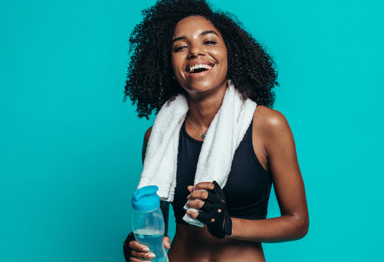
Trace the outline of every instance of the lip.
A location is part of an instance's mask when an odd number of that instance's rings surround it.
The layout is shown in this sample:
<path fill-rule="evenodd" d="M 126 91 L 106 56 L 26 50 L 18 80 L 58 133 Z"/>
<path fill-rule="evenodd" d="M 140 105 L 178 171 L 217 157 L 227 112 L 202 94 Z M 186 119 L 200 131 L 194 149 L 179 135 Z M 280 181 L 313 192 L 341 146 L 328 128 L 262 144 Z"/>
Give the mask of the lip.
<path fill-rule="evenodd" d="M 204 62 L 192 62 L 194 63 L 190 63 L 186 66 L 185 71 L 186 75 L 190 77 L 191 78 L 198 78 L 203 77 L 209 73 L 216 65 L 216 64 Z M 198 64 L 203 64 L 211 66 L 211 69 L 207 70 L 197 73 L 189 73 L 186 69 Z"/>
<path fill-rule="evenodd" d="M 205 76 L 210 73 L 210 71 L 214 68 L 214 64 L 211 68 L 211 69 L 197 73 L 190 73 L 186 72 L 186 75 L 191 78 L 200 78 Z"/>
<path fill-rule="evenodd" d="M 193 61 L 195 62 L 191 62 L 186 65 L 185 70 L 187 73 L 188 71 L 188 69 L 193 66 L 201 64 L 206 65 L 208 65 L 212 67 L 216 64 L 213 63 L 200 61 Z"/>

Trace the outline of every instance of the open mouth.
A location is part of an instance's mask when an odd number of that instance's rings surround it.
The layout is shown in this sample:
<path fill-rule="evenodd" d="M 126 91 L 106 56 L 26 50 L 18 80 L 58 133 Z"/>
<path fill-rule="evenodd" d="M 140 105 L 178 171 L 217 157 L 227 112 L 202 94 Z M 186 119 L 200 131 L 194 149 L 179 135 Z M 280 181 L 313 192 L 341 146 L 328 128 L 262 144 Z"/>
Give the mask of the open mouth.
<path fill-rule="evenodd" d="M 215 65 L 207 64 L 197 64 L 190 67 L 187 67 L 186 72 L 190 74 L 195 74 L 207 71 L 208 71 Z"/>

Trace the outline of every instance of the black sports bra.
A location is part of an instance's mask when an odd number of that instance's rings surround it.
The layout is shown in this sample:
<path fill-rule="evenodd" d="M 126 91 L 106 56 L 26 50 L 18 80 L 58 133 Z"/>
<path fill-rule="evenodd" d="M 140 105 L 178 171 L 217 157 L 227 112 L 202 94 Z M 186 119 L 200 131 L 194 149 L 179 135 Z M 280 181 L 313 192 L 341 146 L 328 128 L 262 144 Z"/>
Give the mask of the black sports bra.
<path fill-rule="evenodd" d="M 255 155 L 252 143 L 252 122 L 235 153 L 230 173 L 226 185 L 223 189 L 226 199 L 228 211 L 231 217 L 251 219 L 261 219 L 266 218 L 267 212 L 267 208 L 272 182 L 271 176 L 263 167 Z M 174 199 L 172 203 L 174 211 L 176 223 L 180 223 L 185 224 L 186 222 L 182 219 L 185 213 L 184 206 L 187 201 L 187 197 L 189 193 L 186 186 L 194 184 L 194 180 L 197 163 L 203 141 L 196 140 L 189 136 L 185 129 L 185 122 L 181 129 L 179 142 L 176 184 Z"/>

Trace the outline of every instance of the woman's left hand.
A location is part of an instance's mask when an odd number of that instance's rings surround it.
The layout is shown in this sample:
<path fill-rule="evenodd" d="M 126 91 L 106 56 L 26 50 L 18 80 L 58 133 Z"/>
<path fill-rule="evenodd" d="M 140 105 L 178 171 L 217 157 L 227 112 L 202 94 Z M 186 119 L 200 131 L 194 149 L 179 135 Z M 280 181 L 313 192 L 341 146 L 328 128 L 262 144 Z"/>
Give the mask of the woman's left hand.
<path fill-rule="evenodd" d="M 223 238 L 227 235 L 231 235 L 232 231 L 232 221 L 228 213 L 225 200 L 225 196 L 221 188 L 216 181 L 211 182 L 201 182 L 194 186 L 188 186 L 188 190 L 192 193 L 188 197 L 189 200 L 186 205 L 190 208 L 194 208 L 199 210 L 199 212 L 195 212 L 188 210 L 187 213 L 192 217 L 207 225 L 208 231 L 214 236 L 218 238 Z"/>

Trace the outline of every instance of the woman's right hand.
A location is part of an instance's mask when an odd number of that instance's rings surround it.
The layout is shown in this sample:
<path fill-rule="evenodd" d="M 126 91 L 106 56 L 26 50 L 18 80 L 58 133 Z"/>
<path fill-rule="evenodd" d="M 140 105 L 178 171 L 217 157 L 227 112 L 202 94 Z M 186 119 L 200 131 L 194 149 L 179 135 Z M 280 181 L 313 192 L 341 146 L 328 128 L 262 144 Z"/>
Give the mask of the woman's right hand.
<path fill-rule="evenodd" d="M 136 241 L 132 232 L 127 236 L 127 237 L 123 245 L 123 250 L 126 262 L 134 262 L 149 261 L 154 259 L 155 258 L 155 254 L 153 252 L 149 252 L 149 248 L 146 246 L 140 244 Z M 169 249 L 170 247 L 170 238 L 167 236 L 165 236 L 163 242 L 165 248 Z"/>
<path fill-rule="evenodd" d="M 140 244 L 136 241 L 132 232 L 127 236 L 127 237 L 123 245 L 123 250 L 126 262 L 136 262 L 148 260 L 149 261 L 155 258 L 155 257 L 154 253 L 150 252 L 148 247 Z"/>

